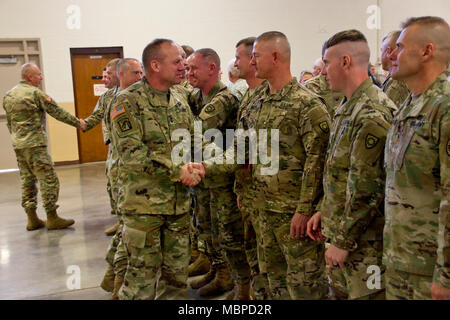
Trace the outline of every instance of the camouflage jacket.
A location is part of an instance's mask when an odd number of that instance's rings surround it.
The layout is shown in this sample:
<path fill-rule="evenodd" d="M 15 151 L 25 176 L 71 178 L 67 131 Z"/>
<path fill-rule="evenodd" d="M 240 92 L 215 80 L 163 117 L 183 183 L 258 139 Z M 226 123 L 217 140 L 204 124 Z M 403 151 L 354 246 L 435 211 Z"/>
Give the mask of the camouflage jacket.
<path fill-rule="evenodd" d="M 47 145 L 46 124 L 45 114 L 47 113 L 56 119 L 79 129 L 80 125 L 79 120 L 59 106 L 56 103 L 53 99 L 38 88 L 25 81 L 20 81 L 19 84 L 7 92 L 3 100 L 3 108 L 5 109 L 8 129 L 11 134 L 13 147 L 15 149 L 21 149 Z"/>
<path fill-rule="evenodd" d="M 107 110 L 111 102 L 119 90 L 119 87 L 115 87 L 110 89 L 101 95 L 94 109 L 94 112 L 85 120 L 87 125 L 86 131 L 91 129 L 97 125 L 102 121 L 102 128 L 104 141 L 105 145 L 110 143 L 110 132 L 109 127 L 106 123 L 106 119 L 105 115 L 109 112 Z"/>
<path fill-rule="evenodd" d="M 383 83 L 382 85 L 382 89 L 386 94 L 397 106 L 398 107 L 400 107 L 409 94 L 409 91 L 407 87 L 403 82 L 392 79 L 390 75 L 389 75 Z"/>
<path fill-rule="evenodd" d="M 450 288 L 450 239 L 449 235 L 450 225 L 449 205 L 450 167 L 450 84 L 444 71 L 425 92 L 414 98 L 410 94 L 396 115 L 387 138 L 385 154 L 386 176 L 386 223 L 384 231 L 384 264 L 391 268 L 408 272 L 427 275 L 434 275 L 434 279 L 446 288 Z"/>
<path fill-rule="evenodd" d="M 395 105 L 380 89 L 375 86 L 370 78 L 362 83 L 347 102 L 340 106 L 336 111 L 327 152 L 323 183 L 325 193 L 320 209 L 322 216 L 322 233 L 337 247 L 350 251 L 355 250 L 360 239 L 367 240 L 381 240 L 384 221 L 383 207 L 384 189 L 383 153 L 386 135 L 396 109 Z"/>
<path fill-rule="evenodd" d="M 238 99 L 238 100 L 240 104 L 242 100 L 248 90 L 248 86 L 247 82 L 243 79 L 239 79 L 234 83 L 230 83 L 230 85 L 228 87 L 231 93 Z"/>
<path fill-rule="evenodd" d="M 331 91 L 325 76 L 319 75 L 305 82 L 304 86 L 324 99 L 329 113 L 332 120 L 336 110 L 341 104 L 344 99 L 344 95 L 340 93 Z"/>
<path fill-rule="evenodd" d="M 256 122 L 254 126 L 258 135 L 258 151 L 260 160 L 262 155 L 261 151 L 262 130 L 267 129 L 266 155 L 272 155 L 272 132 L 279 132 L 279 155 L 275 165 L 278 170 L 274 173 L 268 174 L 263 172 L 263 168 L 267 169 L 271 164 L 265 165 L 260 161 L 252 166 L 252 177 L 262 198 L 262 205 L 269 211 L 283 213 L 290 213 L 299 212 L 306 215 L 314 214 L 315 203 L 319 200 L 322 190 L 322 175 L 325 153 L 331 124 L 329 115 L 323 103 L 300 85 L 294 76 L 291 82 L 274 94 L 270 94 L 269 87 L 264 91 L 258 103 L 262 103 Z"/>
<path fill-rule="evenodd" d="M 193 133 L 193 116 L 189 107 L 178 92 L 170 88 L 166 93 L 152 88 L 145 78 L 120 92 L 115 100 L 110 112 L 111 122 L 111 136 L 113 145 L 117 148 L 119 156 L 119 192 L 117 204 L 121 214 L 154 214 L 169 215 L 182 214 L 189 211 L 189 203 L 190 197 L 189 188 L 177 182 L 181 172 L 181 164 L 172 161 L 172 150 L 181 142 L 172 140 L 172 135 L 176 129 L 185 129 L 189 133 Z"/>
<path fill-rule="evenodd" d="M 254 89 L 248 89 L 245 94 L 238 109 L 237 118 L 237 128 L 240 129 L 247 130 L 255 127 L 259 112 L 262 104 L 258 103 L 260 96 L 268 89 L 268 82 L 264 81 L 261 85 Z M 234 192 L 241 197 L 247 196 L 252 197 L 251 192 L 254 188 L 252 177 L 250 170 L 240 170 L 244 168 L 240 168 L 235 171 L 235 177 Z M 248 152 L 248 147 L 245 151 Z"/>
<path fill-rule="evenodd" d="M 191 107 L 194 113 L 194 117 L 196 121 L 201 121 L 203 134 L 210 129 L 217 129 L 223 134 L 223 145 L 224 147 L 226 142 L 226 129 L 235 129 L 236 125 L 236 115 L 238 107 L 238 100 L 223 83 L 219 80 L 210 91 L 206 97 L 203 97 L 201 90 L 197 89 L 193 90 L 189 99 Z M 204 186 L 212 188 L 215 187 L 230 185 L 234 182 L 234 176 L 229 174 L 220 174 L 211 179 L 208 176 L 203 182 Z M 208 141 L 204 141 L 203 148 L 208 145 Z"/>

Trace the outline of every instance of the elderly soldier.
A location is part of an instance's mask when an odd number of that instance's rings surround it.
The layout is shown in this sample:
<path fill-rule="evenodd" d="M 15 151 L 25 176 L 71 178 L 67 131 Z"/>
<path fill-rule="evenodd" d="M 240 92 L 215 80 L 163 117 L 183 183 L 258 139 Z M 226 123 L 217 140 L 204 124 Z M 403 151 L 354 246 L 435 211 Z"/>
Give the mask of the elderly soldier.
<path fill-rule="evenodd" d="M 191 283 L 192 288 L 199 287 L 198 293 L 203 296 L 217 295 L 233 288 L 233 282 L 230 276 L 230 272 L 236 284 L 239 299 L 249 300 L 249 281 L 250 271 L 245 255 L 243 243 L 243 225 L 241 215 L 237 207 L 235 194 L 233 192 L 234 175 L 224 175 L 213 180 L 204 181 L 203 186 L 195 188 L 199 207 L 198 216 L 200 228 L 206 241 L 208 252 L 212 260 L 211 271 L 198 281 Z M 236 98 L 219 79 L 220 63 L 219 57 L 214 50 L 207 48 L 195 51 L 188 59 L 189 76 L 189 82 L 198 89 L 192 93 L 191 100 L 195 106 L 195 118 L 201 120 L 202 130 L 217 129 L 225 136 L 225 129 L 234 129 L 238 102 Z M 224 259 L 220 259 L 222 252 Z"/>
<path fill-rule="evenodd" d="M 450 56 L 450 27 L 444 19 L 437 17 L 419 17 L 410 19 L 403 24 L 403 29 L 397 41 L 397 46 L 391 55 L 393 79 L 403 81 L 411 92 L 396 115 L 386 141 L 385 161 L 387 174 L 385 207 L 386 211 L 386 224 L 384 230 L 384 252 L 383 261 L 386 266 L 386 291 L 388 299 L 450 299 L 450 238 L 449 234 L 450 222 L 449 199 L 450 175 L 450 88 L 448 78 L 447 67 Z"/>
<path fill-rule="evenodd" d="M 246 166 L 237 170 L 236 169 L 234 191 L 237 196 L 238 206 L 241 212 L 244 225 L 244 244 L 248 262 L 251 269 L 251 277 L 253 293 L 254 298 L 258 300 L 267 299 L 269 290 L 266 267 L 265 266 L 264 257 L 258 212 L 255 203 L 256 195 L 256 190 L 251 175 L 250 166 Z M 246 130 L 254 128 L 259 109 L 254 106 L 259 106 L 257 100 L 262 92 L 267 89 L 267 82 L 256 77 L 256 69 L 250 64 L 253 45 L 256 38 L 254 36 L 240 40 L 236 45 L 235 58 L 235 65 L 239 72 L 239 77 L 247 82 L 248 88 L 242 100 L 238 110 L 237 121 L 237 125 L 238 129 Z"/>
<path fill-rule="evenodd" d="M 325 194 L 318 213 L 308 222 L 308 235 L 315 239 L 317 235 L 312 232 L 316 228 L 322 215 L 322 231 L 331 244 L 325 254 L 327 268 L 331 281 L 332 292 L 335 299 L 370 299 L 384 297 L 384 284 L 380 277 L 384 270 L 381 266 L 382 246 L 382 229 L 384 224 L 383 207 L 384 188 L 383 151 L 386 134 L 392 120 L 392 114 L 396 109 L 395 104 L 380 90 L 376 87 L 368 76 L 367 70 L 370 56 L 367 40 L 362 33 L 356 30 L 347 30 L 335 34 L 325 44 L 324 67 L 323 72 L 332 90 L 345 94 L 347 101 L 337 109 L 329 142 L 324 173 L 324 188 Z M 372 286 L 367 286 L 368 267 L 373 265 L 378 267 L 380 281 Z"/>
<path fill-rule="evenodd" d="M 89 117 L 85 119 L 87 125 L 86 130 L 87 131 L 93 128 L 101 122 L 102 122 L 102 128 L 104 143 L 109 146 L 105 173 L 107 177 L 107 190 L 110 200 L 111 210 L 111 214 L 117 214 L 116 205 L 112 195 L 111 184 L 111 160 L 110 162 L 112 150 L 110 146 L 110 133 L 105 122 L 105 117 L 104 117 L 107 107 L 116 95 L 118 91 L 119 82 L 116 71 L 116 66 L 120 59 L 116 58 L 108 62 L 105 68 L 106 70 L 106 76 L 105 87 L 109 89 L 109 90 L 102 94 L 99 99 L 93 113 Z M 119 226 L 119 221 L 111 227 L 105 230 L 106 235 L 110 236 L 115 234 Z M 104 289 L 108 291 L 105 287 Z"/>
<path fill-rule="evenodd" d="M 122 240 L 122 228 L 123 224 L 119 215 L 119 226 L 110 244 L 106 257 L 108 264 L 108 268 L 101 285 L 103 289 L 109 292 L 113 292 L 112 299 L 117 299 L 118 291 L 123 281 L 123 277 L 126 269 L 127 259 L 126 252 Z M 120 85 L 119 90 L 124 90 L 133 84 L 141 80 L 143 71 L 141 64 L 137 59 L 131 58 L 120 59 L 116 67 Z M 117 203 L 118 189 L 117 181 L 118 177 L 118 156 L 117 149 L 112 142 L 109 145 L 110 152 L 108 154 L 107 165 L 108 171 L 109 192 L 113 203 Z M 104 118 L 103 122 L 106 132 L 111 132 L 110 108 L 114 102 L 115 94 L 113 100 L 108 104 L 104 110 Z"/>
<path fill-rule="evenodd" d="M 22 185 L 22 206 L 26 211 L 28 218 L 26 229 L 30 231 L 46 226 L 48 230 L 66 228 L 74 223 L 74 219 L 63 219 L 58 216 L 56 210 L 59 191 L 59 182 L 50 156 L 47 150 L 47 138 L 45 130 L 46 124 L 46 112 L 58 120 L 78 128 L 85 128 L 85 123 L 59 107 L 53 99 L 38 88 L 43 78 L 39 69 L 35 64 L 27 63 L 21 67 L 21 82 L 5 94 L 2 107 L 5 109 L 8 129 L 11 134 L 13 147 L 16 154 Z M 37 189 L 35 184 L 39 181 L 43 204 L 47 215 L 47 222 L 40 220 L 37 216 L 36 210 L 37 206 Z"/>
<path fill-rule="evenodd" d="M 254 41 L 252 63 L 256 69 L 256 77 L 268 80 L 268 86 L 261 96 L 261 106 L 255 125 L 255 130 L 274 129 L 279 135 L 279 159 L 274 160 L 279 164 L 278 172 L 267 172 L 267 166 L 259 163 L 252 166 L 252 174 L 259 193 L 261 228 L 264 252 L 271 295 L 273 299 L 321 299 L 327 296 L 327 285 L 324 273 L 323 244 L 315 242 L 305 236 L 306 223 L 312 214 L 321 193 L 321 176 L 329 131 L 330 119 L 325 107 L 319 100 L 301 86 L 291 74 L 290 67 L 290 45 L 285 35 L 276 31 L 263 33 Z M 267 147 L 267 153 L 272 155 L 276 151 L 271 147 Z M 272 136 L 267 143 L 272 146 Z"/>
<path fill-rule="evenodd" d="M 395 48 L 396 42 L 401 32 L 400 30 L 398 30 L 389 32 L 382 40 L 381 57 L 381 62 L 383 70 L 390 72 L 382 85 L 382 89 L 391 100 L 399 107 L 400 107 L 403 102 L 409 94 L 409 90 L 403 82 L 396 80 L 392 79 L 391 75 L 392 61 L 390 60 L 390 56 L 392 52 Z"/>
<path fill-rule="evenodd" d="M 330 90 L 330 88 L 325 76 L 319 73 L 318 75 L 311 79 L 306 81 L 304 85 L 310 90 L 321 97 L 325 101 L 326 107 L 332 119 L 336 110 L 341 104 L 345 96 L 342 93 Z M 324 53 L 324 47 L 322 47 L 322 57 Z"/>
<path fill-rule="evenodd" d="M 145 77 L 127 89 L 120 92 L 110 109 L 112 141 L 119 154 L 119 191 L 117 207 L 124 224 L 122 237 L 128 256 L 128 264 L 123 284 L 119 292 L 119 299 L 187 299 L 187 268 L 189 261 L 189 188 L 177 181 L 181 181 L 190 186 L 197 184 L 200 180 L 199 174 L 188 174 L 185 166 L 181 166 L 176 160 L 172 161 L 172 150 L 175 144 L 172 140 L 172 132 L 178 129 L 185 129 L 188 133 L 193 131 L 193 118 L 189 106 L 183 103 L 178 94 L 172 91 L 171 86 L 182 82 L 184 75 L 184 64 L 177 45 L 170 40 L 164 39 L 156 39 L 144 48 L 142 61 L 145 69 Z"/>

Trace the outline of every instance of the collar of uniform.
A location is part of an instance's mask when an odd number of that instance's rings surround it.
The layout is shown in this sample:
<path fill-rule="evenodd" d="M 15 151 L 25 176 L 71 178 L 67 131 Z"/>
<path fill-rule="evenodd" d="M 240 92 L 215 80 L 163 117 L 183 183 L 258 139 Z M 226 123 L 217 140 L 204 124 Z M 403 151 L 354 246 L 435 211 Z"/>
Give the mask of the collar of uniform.
<path fill-rule="evenodd" d="M 421 112 L 423 108 L 435 94 L 433 94 L 437 91 L 441 91 L 440 86 L 448 81 L 447 78 L 447 71 L 442 72 L 424 92 L 417 97 L 413 98 L 411 93 L 407 98 L 408 102 L 404 104 L 402 109 L 398 112 L 398 120 L 404 120 L 409 117 L 417 117 Z"/>
<path fill-rule="evenodd" d="M 33 86 L 31 83 L 25 80 L 20 80 L 19 84 L 24 85 Z"/>
<path fill-rule="evenodd" d="M 297 81 L 296 77 L 293 77 L 291 81 L 287 84 L 280 90 L 273 94 L 270 94 L 270 89 L 268 85 L 265 91 L 265 92 L 268 99 L 266 100 L 277 101 L 281 101 L 290 91 L 295 85 L 299 85 Z"/>
<path fill-rule="evenodd" d="M 388 82 L 391 78 L 391 74 L 389 73 L 386 78 L 383 82 L 382 84 L 383 90 L 384 88 Z"/>
<path fill-rule="evenodd" d="M 218 80 L 214 86 L 212 87 L 207 96 L 204 102 L 204 104 L 206 104 L 210 102 L 217 93 L 226 89 L 227 87 L 223 82 L 222 84 L 221 80 Z"/>
<path fill-rule="evenodd" d="M 371 78 L 368 78 L 360 84 L 360 86 L 355 90 L 350 98 L 347 102 L 346 102 L 340 107 L 336 110 L 335 116 L 338 115 L 343 114 L 348 115 L 352 114 L 354 107 L 356 103 L 361 97 L 363 93 L 364 92 L 368 89 L 374 85 Z"/>
<path fill-rule="evenodd" d="M 166 106 L 168 105 L 170 96 L 170 89 L 166 91 L 162 91 L 154 88 L 149 84 L 148 80 L 144 77 L 142 80 L 144 88 L 148 97 L 152 99 L 152 103 L 153 105 Z"/>

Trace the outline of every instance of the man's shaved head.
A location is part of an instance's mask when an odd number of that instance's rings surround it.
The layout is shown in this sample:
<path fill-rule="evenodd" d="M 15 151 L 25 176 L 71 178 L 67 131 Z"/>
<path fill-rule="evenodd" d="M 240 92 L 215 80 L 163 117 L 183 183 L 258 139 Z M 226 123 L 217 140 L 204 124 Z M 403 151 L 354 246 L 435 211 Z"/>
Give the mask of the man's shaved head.
<path fill-rule="evenodd" d="M 329 39 L 328 39 L 324 45 L 324 48 L 327 50 L 333 47 L 335 48 L 335 54 L 339 56 L 345 55 L 349 55 L 352 59 L 353 63 L 357 66 L 367 69 L 369 64 L 370 58 L 370 50 L 367 41 L 365 37 L 360 31 L 356 30 L 345 30 L 334 35 Z"/>
<path fill-rule="evenodd" d="M 410 37 L 418 46 L 423 47 L 432 42 L 435 48 L 434 56 L 440 63 L 448 64 L 450 57 L 450 28 L 447 22 L 443 19 L 439 17 L 427 16 L 422 17 L 412 17 L 402 24 L 402 30 L 409 29 L 414 32 L 409 33 Z"/>
<path fill-rule="evenodd" d="M 266 48 L 276 52 L 280 53 L 280 58 L 284 61 L 290 63 L 291 52 L 291 48 L 289 42 L 287 38 L 283 33 L 276 31 L 269 31 L 271 32 L 266 32 L 262 34 L 256 38 L 255 42 L 264 43 Z"/>

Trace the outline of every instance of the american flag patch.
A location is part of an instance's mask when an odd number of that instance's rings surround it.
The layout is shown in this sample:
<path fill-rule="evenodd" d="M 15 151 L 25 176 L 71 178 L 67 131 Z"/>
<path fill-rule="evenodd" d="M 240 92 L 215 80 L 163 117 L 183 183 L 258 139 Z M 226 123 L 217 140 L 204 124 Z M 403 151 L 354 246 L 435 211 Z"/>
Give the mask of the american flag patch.
<path fill-rule="evenodd" d="M 121 105 L 119 106 L 110 113 L 111 119 L 113 119 L 119 115 L 125 112 L 125 107 L 124 109 L 123 105 Z"/>

